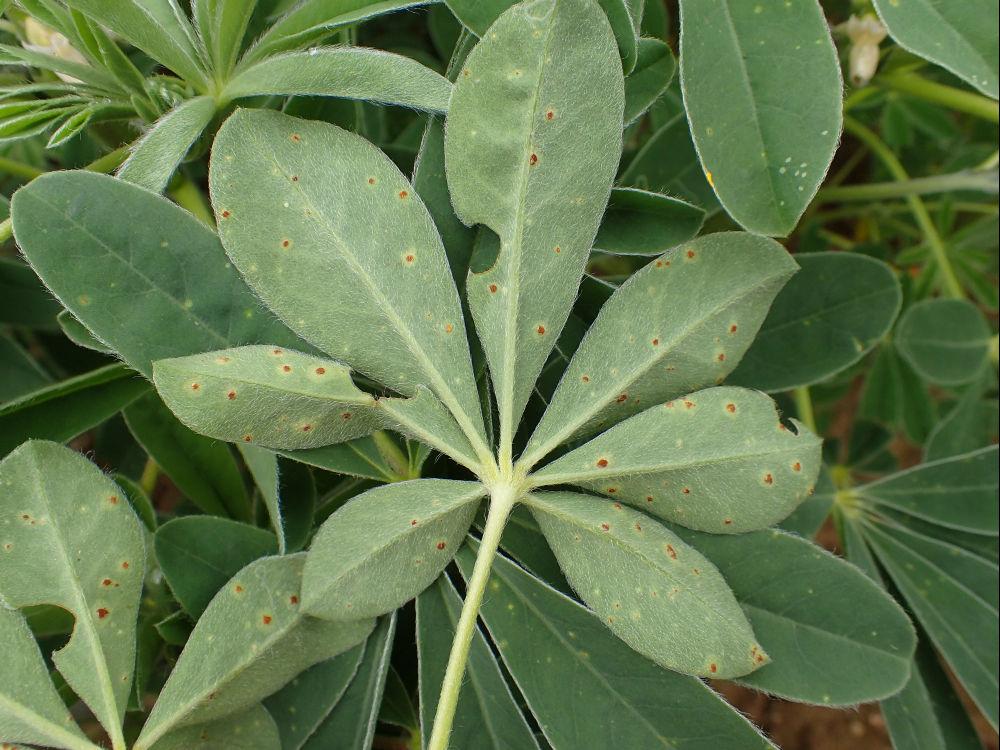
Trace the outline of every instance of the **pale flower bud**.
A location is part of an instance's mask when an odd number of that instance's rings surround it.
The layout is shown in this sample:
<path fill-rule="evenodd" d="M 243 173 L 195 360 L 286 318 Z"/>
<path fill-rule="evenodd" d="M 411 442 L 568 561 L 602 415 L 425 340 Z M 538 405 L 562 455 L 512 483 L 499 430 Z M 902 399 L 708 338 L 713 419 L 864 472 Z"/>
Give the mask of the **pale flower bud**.
<path fill-rule="evenodd" d="M 67 61 L 83 64 L 88 64 L 86 58 L 71 45 L 67 37 L 33 18 L 27 16 L 24 25 L 26 39 L 23 46 L 30 51 L 51 55 Z M 63 74 L 57 73 L 58 77 L 68 83 L 80 83 L 79 79 Z"/>
<path fill-rule="evenodd" d="M 875 16 L 869 14 L 860 18 L 854 15 L 841 27 L 851 41 L 851 48 L 849 54 L 849 74 L 852 84 L 857 87 L 865 86 L 874 75 L 877 69 L 879 58 L 879 44 L 887 35 L 886 29 Z"/>

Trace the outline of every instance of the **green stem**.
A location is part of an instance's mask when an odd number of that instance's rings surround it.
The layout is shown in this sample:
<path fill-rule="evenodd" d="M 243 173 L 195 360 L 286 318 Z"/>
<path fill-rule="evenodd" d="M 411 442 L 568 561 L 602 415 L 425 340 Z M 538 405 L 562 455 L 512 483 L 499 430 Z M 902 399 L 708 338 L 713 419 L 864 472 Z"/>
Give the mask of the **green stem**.
<path fill-rule="evenodd" d="M 912 73 L 894 72 L 877 76 L 874 82 L 880 87 L 909 95 L 996 123 L 1000 122 L 1000 113 L 997 102 L 978 94 L 931 81 Z"/>
<path fill-rule="evenodd" d="M 403 481 L 414 478 L 410 469 L 410 462 L 391 435 L 384 431 L 377 431 L 371 435 L 378 450 L 397 477 L 396 481 Z"/>
<path fill-rule="evenodd" d="M 169 192 L 170 197 L 180 206 L 188 211 L 208 226 L 215 228 L 215 219 L 212 211 L 200 189 L 189 179 L 181 175 Z"/>
<path fill-rule="evenodd" d="M 0 157 L 0 171 L 12 176 L 22 178 L 29 181 L 41 175 L 44 171 L 33 166 L 16 160 L 5 157 Z"/>
<path fill-rule="evenodd" d="M 813 434 L 818 434 L 817 426 L 809 389 L 806 385 L 794 389 L 793 396 L 798 417 Z"/>
<path fill-rule="evenodd" d="M 152 500 L 159 473 L 159 467 L 152 458 L 148 458 L 143 469 L 139 482 L 140 487 L 145 494 Z"/>
<path fill-rule="evenodd" d="M 889 199 L 946 192 L 957 190 L 969 190 L 996 194 L 997 190 L 997 173 L 993 171 L 974 171 L 966 170 L 951 174 L 880 183 L 827 187 L 820 190 L 817 195 L 817 201 L 821 202 L 868 201 Z"/>
<path fill-rule="evenodd" d="M 931 250 L 939 270 L 943 276 L 945 292 L 950 296 L 959 299 L 964 298 L 964 292 L 951 264 L 944 244 L 924 204 L 917 195 L 908 195 L 906 198 L 914 217 L 924 236 L 926 242 Z M 904 167 L 886 144 L 872 131 L 850 116 L 844 118 L 844 129 L 864 143 L 883 164 L 896 181 L 909 181 L 909 176 Z"/>
<path fill-rule="evenodd" d="M 84 170 L 98 173 L 107 174 L 115 170 L 126 160 L 130 153 L 130 146 L 126 145 L 120 147 L 97 159 L 84 167 Z"/>
<path fill-rule="evenodd" d="M 517 498 L 518 490 L 513 484 L 502 484 L 493 488 L 487 517 L 473 572 L 469 580 L 463 605 L 442 684 L 428 750 L 447 750 L 449 739 L 480 607 L 504 527 Z"/>
<path fill-rule="evenodd" d="M 1 222 L 0 223 L 0 245 L 8 241 L 11 237 L 13 233 L 12 226 L 12 218 L 8 218 Z"/>

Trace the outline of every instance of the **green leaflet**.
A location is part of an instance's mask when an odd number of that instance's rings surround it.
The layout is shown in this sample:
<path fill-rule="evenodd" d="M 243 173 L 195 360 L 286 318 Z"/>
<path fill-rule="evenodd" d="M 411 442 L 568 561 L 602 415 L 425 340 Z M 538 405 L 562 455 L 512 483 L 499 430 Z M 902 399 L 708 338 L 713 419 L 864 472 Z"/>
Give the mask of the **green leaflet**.
<path fill-rule="evenodd" d="M 246 54 L 243 63 L 248 64 L 273 54 L 298 47 L 303 47 L 328 35 L 337 28 L 358 23 L 379 15 L 426 4 L 433 0 L 332 0 L 303 0 L 291 6 L 290 10 L 266 30 L 262 36 Z"/>
<path fill-rule="evenodd" d="M 55 172 L 40 177 L 16 193 L 13 202 L 14 231 L 19 246 L 45 284 L 94 335 L 117 352 L 128 365 L 149 377 L 153 360 L 198 353 L 244 343 L 265 343 L 301 349 L 306 345 L 266 312 L 228 261 L 215 234 L 187 212 L 167 200 L 121 180 L 88 172 Z M 142 299 L 141 315 L 136 310 L 136 299 Z"/>
<path fill-rule="evenodd" d="M 363 640 L 373 627 L 371 620 L 332 623 L 313 619 L 302 614 L 299 602 L 304 554 L 258 559 L 238 573 L 215 597 L 198 622 L 145 724 L 135 746 L 136 750 L 150 749 L 161 737 L 176 729 L 226 717 L 250 707 L 312 665 L 341 653 Z"/>
<path fill-rule="evenodd" d="M 303 584 L 303 605 L 307 613 L 332 620 L 340 620 L 381 615 L 400 606 L 418 594 L 432 582 L 450 561 L 472 523 L 480 499 L 487 493 L 479 483 L 436 479 L 422 479 L 377 487 L 353 498 L 330 517 L 317 532 L 306 562 Z"/>
<path fill-rule="evenodd" d="M 470 276 L 466 285 L 469 304 L 490 368 L 500 414 L 502 461 L 509 452 L 514 430 L 538 375 L 569 314 L 609 193 L 620 153 L 624 95 L 622 75 L 611 32 L 598 6 L 591 0 L 537 0 L 507 9 L 472 51 L 458 77 L 450 104 L 445 143 L 448 182 L 456 213 L 465 224 L 484 224 L 500 236 L 499 257 L 489 270 Z M 600 97 L 587 95 L 584 90 L 602 92 Z"/>
<path fill-rule="evenodd" d="M 255 560 L 278 552 L 275 536 L 266 530 L 227 519 L 205 516 L 186 516 L 169 521 L 159 528 L 154 537 L 154 549 L 157 561 L 174 596 L 194 621 L 199 619 L 217 592 L 241 569 Z"/>
<path fill-rule="evenodd" d="M 636 511 L 589 496 L 571 493 L 538 493 L 526 500 L 569 581 L 584 601 L 616 635 L 641 654 L 663 666 L 687 674 L 725 678 L 744 675 L 765 664 L 768 659 L 728 586 L 713 564 L 656 521 Z"/>
<path fill-rule="evenodd" d="M 526 447 L 520 463 L 530 467 L 561 443 L 575 436 L 584 436 L 646 408 L 721 380 L 736 366 L 758 330 L 776 293 L 798 267 L 791 258 L 775 241 L 743 233 L 722 233 L 704 236 L 671 251 L 631 276 L 605 303 L 569 365 L 548 408 Z"/>
<path fill-rule="evenodd" d="M 382 701 L 393 648 L 396 625 L 396 613 L 380 619 L 365 645 L 364 655 L 353 680 L 345 693 L 303 746 L 303 750 L 327 750 L 331 748 L 370 748 L 374 738 L 380 705 Z"/>
<path fill-rule="evenodd" d="M 381 425 L 374 397 L 358 389 L 351 380 L 349 368 L 332 361 L 278 347 L 258 345 L 228 349 L 155 362 L 153 368 L 154 383 L 165 402 L 183 423 L 199 433 L 225 441 L 250 443 L 277 450 L 316 448 L 368 435 Z"/>
<path fill-rule="evenodd" d="M 411 58 L 375 49 L 341 46 L 337 47 L 315 47 L 308 50 L 285 53 L 264 59 L 245 68 L 226 85 L 222 95 L 230 99 L 261 95 L 306 95 L 348 98 L 398 105 L 436 112 L 447 111 L 451 87 L 447 79 Z"/>
<path fill-rule="evenodd" d="M 477 627 L 471 644 L 466 678 L 463 683 L 448 746 L 453 750 L 527 750 L 539 748 L 508 686 L 486 639 Z M 435 583 L 416 599 L 417 639 L 420 675 L 419 679 L 422 735 L 429 736 L 446 668 L 447 660 L 462 606 L 462 599 L 446 575 L 441 575 Z"/>
<path fill-rule="evenodd" d="M 366 650 L 365 643 L 361 643 L 343 654 L 314 666 L 297 676 L 286 686 L 265 700 L 265 704 L 277 724 L 281 737 L 282 750 L 300 750 L 343 697 L 357 674 Z"/>
<path fill-rule="evenodd" d="M 28 743 L 72 750 L 94 750 L 95 746 L 88 741 L 75 723 L 48 676 L 48 671 L 37 644 L 22 615 L 0 599 L 0 647 L 4 655 L 4 678 L 0 685 L 0 736 L 7 742 Z"/>
<path fill-rule="evenodd" d="M 0 257 L 0 323 L 36 328 L 52 329 L 62 306 L 47 292 L 30 266 L 19 260 Z"/>
<path fill-rule="evenodd" d="M 49 375 L 14 338 L 4 333 L 0 333 L 0 410 L 6 402 L 13 400 L 49 385 L 52 381 Z"/>
<path fill-rule="evenodd" d="M 771 392 L 781 391 L 822 382 L 857 362 L 888 333 L 900 309 L 902 295 L 896 275 L 885 263 L 857 253 L 825 252 L 794 255 L 801 269 L 777 295 L 757 336 L 728 382 Z"/>
<path fill-rule="evenodd" d="M 657 255 L 694 238 L 700 230 L 706 213 L 699 208 L 676 198 L 633 188 L 614 188 L 594 242 L 594 248 L 605 252 L 626 255 Z"/>
<path fill-rule="evenodd" d="M 64 335 L 78 346 L 105 354 L 112 354 L 111 349 L 96 339 L 90 331 L 68 310 L 62 310 L 57 316 L 57 321 Z"/>
<path fill-rule="evenodd" d="M 167 735 L 153 746 L 152 750 L 284 750 L 275 721 L 264 707 L 259 704 L 249 710 L 220 720 L 183 728 Z"/>
<path fill-rule="evenodd" d="M 130 156 L 117 172 L 117 176 L 121 179 L 156 193 L 162 193 L 177 168 L 191 147 L 211 121 L 216 111 L 216 103 L 211 97 L 203 96 L 189 99 L 168 112 L 154 124 L 134 146 Z"/>
<path fill-rule="evenodd" d="M 435 396 L 424 387 L 419 387 L 415 396 L 409 399 L 389 398 L 380 399 L 377 404 L 384 423 L 404 434 L 438 450 L 472 471 L 477 473 L 480 469 L 474 450 L 453 417 Z"/>
<path fill-rule="evenodd" d="M 848 706 L 895 694 L 907 681 L 916 640 L 912 626 L 900 606 L 864 573 L 803 539 L 778 530 L 769 530 L 728 538 L 679 530 L 678 534 L 718 566 L 772 661 L 741 680 L 745 684 L 792 700 L 825 705 Z"/>
<path fill-rule="evenodd" d="M 288 551 L 301 551 L 311 534 L 316 508 L 316 487 L 311 471 L 302 463 L 281 459 L 272 452 L 246 444 L 241 444 L 239 450 L 265 505 L 278 541 L 278 551 L 281 555 Z"/>
<path fill-rule="evenodd" d="M 864 536 L 907 603 L 966 690 L 995 729 L 998 721 L 998 694 L 996 677 L 1000 655 L 995 635 L 998 629 L 997 586 L 997 567 L 968 553 L 957 553 L 954 547 L 916 534 L 867 522 L 864 527 Z"/>
<path fill-rule="evenodd" d="M 826 466 L 821 466 L 813 494 L 798 506 L 796 510 L 780 523 L 780 528 L 794 533 L 806 539 L 811 539 L 819 532 L 830 513 L 834 505 L 837 490 Z"/>
<path fill-rule="evenodd" d="M 638 43 L 636 66 L 625 80 L 625 98 L 624 121 L 626 125 L 633 123 L 647 111 L 667 89 L 675 74 L 677 64 L 668 44 L 657 39 L 641 38 Z M 660 0 L 649 0 L 651 4 Z"/>
<path fill-rule="evenodd" d="M 939 299 L 924 300 L 909 307 L 900 320 L 895 333 L 895 344 L 899 352 L 918 374 L 926 380 L 943 385 L 957 385 L 970 382 L 979 376 L 988 359 L 991 334 L 990 327 L 975 305 L 965 300 Z"/>
<path fill-rule="evenodd" d="M 860 417 L 903 430 L 914 442 L 923 443 L 934 425 L 933 405 L 928 396 L 926 386 L 906 361 L 901 358 L 893 346 L 881 346 L 876 351 L 875 360 L 868 373 L 859 409 Z"/>
<path fill-rule="evenodd" d="M 125 747 L 121 728 L 133 676 L 135 656 L 135 628 L 145 564 L 143 529 L 119 488 L 82 456 L 55 443 L 32 441 L 21 446 L 0 463 L 0 511 L 4 520 L 0 540 L 3 564 L 0 568 L 0 601 L 13 608 L 50 603 L 71 612 L 76 621 L 70 641 L 52 656 L 54 664 L 74 692 L 88 705 L 118 747 Z"/>
<path fill-rule="evenodd" d="M 31 439 L 44 439 L 64 442 L 103 422 L 151 391 L 148 384 L 122 365 L 112 364 L 59 382 L 47 385 L 5 403 L 0 409 L 0 456 L 5 455 L 25 441 Z"/>
<path fill-rule="evenodd" d="M 940 420 L 928 437 L 925 447 L 924 457 L 925 461 L 932 461 L 970 452 L 981 446 L 996 443 L 1000 429 L 1000 416 L 997 399 L 982 399 L 978 388 L 971 386 L 947 416 Z M 992 372 L 988 372 L 987 377 L 993 377 Z"/>
<path fill-rule="evenodd" d="M 160 0 L 66 0 L 69 6 L 80 11 L 137 47 L 188 81 L 205 83 L 205 76 L 194 43 L 194 34 L 189 22 L 173 3 Z"/>
<path fill-rule="evenodd" d="M 131 433 L 146 452 L 190 500 L 205 513 L 249 520 L 251 510 L 240 471 L 230 447 L 225 444 L 193 432 L 176 419 L 155 393 L 149 393 L 123 410 L 125 419 Z"/>
<path fill-rule="evenodd" d="M 977 534 L 998 535 L 998 446 L 990 446 L 969 453 L 919 465 L 857 488 L 853 490 L 861 499 L 944 527 Z"/>
<path fill-rule="evenodd" d="M 998 24 L 998 6 L 991 0 L 968 0 L 958 3 L 912 0 L 902 3 L 897 0 L 874 0 L 875 8 L 894 40 L 907 50 L 943 66 L 994 99 L 998 99 L 998 47 L 997 34 L 993 33 Z"/>
<path fill-rule="evenodd" d="M 428 386 L 454 414 L 466 435 L 485 450 L 482 425 L 459 301 L 441 243 L 428 212 L 403 176 L 381 151 L 356 135 L 324 123 L 302 121 L 272 112 L 239 111 L 228 120 L 216 137 L 211 168 L 212 196 L 226 250 L 262 299 L 304 337 L 334 357 L 408 396 L 421 384 Z"/>
<path fill-rule="evenodd" d="M 229 75 L 238 58 L 247 29 L 257 4 L 257 0 L 192 0 L 192 14 L 212 68 L 217 76 L 223 78 Z"/>
<path fill-rule="evenodd" d="M 735 220 L 750 231 L 777 236 L 789 234 L 824 178 L 839 140 L 842 121 L 840 66 L 823 11 L 816 0 L 753 2 L 742 0 L 681 0 L 680 70 L 685 106 L 700 160 L 723 206 Z"/>
<path fill-rule="evenodd" d="M 624 72 L 629 73 L 636 67 L 638 50 L 638 29 L 642 13 L 643 0 L 597 0 L 604 11 L 614 33 L 622 60 Z M 492 25 L 508 9 L 516 4 L 515 0 L 445 0 L 446 4 L 463 24 L 479 37 L 483 37 L 488 29 L 496 30 Z"/>
<path fill-rule="evenodd" d="M 551 745 L 558 748 L 634 748 L 672 750 L 747 750 L 751 748 L 775 748 L 737 711 L 733 709 L 700 680 L 663 669 L 634 652 L 614 636 L 587 610 L 500 556 L 494 560 L 492 577 L 481 615 L 505 663 Z M 464 576 L 470 576 L 475 555 L 465 546 L 456 557 Z"/>
<path fill-rule="evenodd" d="M 708 532 L 738 534 L 771 526 L 786 517 L 813 491 L 821 461 L 821 440 L 796 421 L 797 435 L 782 425 L 773 402 L 761 393 L 737 388 L 722 387 L 701 391 L 653 408 L 626 420 L 541 469 L 531 477 L 535 486 L 575 484 L 607 495 L 684 526 Z"/>

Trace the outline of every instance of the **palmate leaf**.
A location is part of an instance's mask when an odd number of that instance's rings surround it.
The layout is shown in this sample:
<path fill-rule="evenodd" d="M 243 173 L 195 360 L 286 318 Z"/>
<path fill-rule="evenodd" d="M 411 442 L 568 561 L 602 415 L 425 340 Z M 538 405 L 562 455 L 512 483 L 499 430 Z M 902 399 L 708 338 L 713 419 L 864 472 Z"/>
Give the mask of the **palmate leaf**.
<path fill-rule="evenodd" d="M 848 706 L 894 694 L 907 682 L 915 641 L 913 627 L 897 603 L 861 571 L 797 536 L 773 529 L 734 537 L 723 537 L 678 529 L 678 534 L 718 567 L 744 611 L 772 662 L 740 680 L 755 688 L 798 701 L 827 705 Z"/>
<path fill-rule="evenodd" d="M 316 534 L 306 564 L 303 585 L 303 606 L 309 614 L 334 620 L 347 620 L 379 615 L 392 611 L 417 595 L 433 581 L 453 557 L 471 524 L 480 500 L 487 491 L 482 484 L 438 479 L 422 479 L 377 487 L 352 499 L 329 518 Z"/>
<path fill-rule="evenodd" d="M 382 152 L 355 134 L 324 123 L 303 121 L 272 112 L 239 111 L 228 120 L 216 137 L 211 167 L 211 189 L 223 242 L 232 259 L 261 298 L 300 335 L 339 360 L 405 395 L 414 395 L 419 385 L 425 385 L 447 406 L 483 459 L 488 454 L 458 298 L 433 221 L 407 181 Z"/>
<path fill-rule="evenodd" d="M 180 420 L 199 433 L 231 442 L 251 443 L 272 449 L 289 450 L 320 447 L 367 435 L 377 429 L 380 421 L 374 397 L 358 389 L 351 380 L 349 368 L 332 361 L 278 347 L 257 345 L 154 362 L 154 381 L 161 396 Z"/>
<path fill-rule="evenodd" d="M 750 748 L 775 748 L 737 711 L 733 709 L 700 680 L 665 670 L 629 649 L 584 608 L 500 556 L 494 561 L 488 596 L 484 600 L 481 614 L 504 662 L 551 745 L 557 748 L 661 748 L 665 750 L 746 750 Z M 465 577 L 471 575 L 474 559 L 473 551 L 464 546 L 456 559 Z"/>
<path fill-rule="evenodd" d="M 0 646 L 4 654 L 3 679 L 0 683 L 0 735 L 6 742 L 35 744 L 70 750 L 94 750 L 94 746 L 85 737 L 76 724 L 49 678 L 48 671 L 32 632 L 28 627 L 24 616 L 0 600 Z"/>
<path fill-rule="evenodd" d="M 622 422 L 532 475 L 534 485 L 576 484 L 605 494 L 682 525 L 715 533 L 741 533 L 768 527 L 788 516 L 813 490 L 820 466 L 821 441 L 796 422 L 797 435 L 780 423 L 773 401 L 759 392 L 725 387 L 702 391 L 652 408 Z"/>
<path fill-rule="evenodd" d="M 259 559 L 242 570 L 217 594 L 199 620 L 145 724 L 134 748 L 147 750 L 168 733 L 186 726 L 197 725 L 241 712 L 272 693 L 308 667 L 335 656 L 362 641 L 375 625 L 370 619 L 331 623 L 303 615 L 300 604 L 303 554 Z"/>
<path fill-rule="evenodd" d="M 461 688 L 448 746 L 454 750 L 530 750 L 538 745 L 515 700 L 485 637 L 477 627 L 474 633 L 467 664 L 467 676 Z M 416 599 L 417 634 L 420 676 L 419 680 L 422 734 L 429 736 L 445 673 L 448 655 L 462 608 L 462 599 L 446 575 L 441 575 L 435 583 Z"/>
<path fill-rule="evenodd" d="M 230 73 L 238 58 L 247 29 L 257 5 L 257 0 L 192 0 L 192 15 L 212 68 L 219 77 L 226 77 Z"/>
<path fill-rule="evenodd" d="M 435 112 L 447 111 L 451 87 L 447 79 L 411 58 L 375 49 L 341 46 L 337 47 L 315 47 L 305 51 L 288 52 L 266 58 L 243 69 L 228 82 L 222 95 L 233 99 L 261 95 L 303 95 L 341 97 L 403 106 Z"/>
<path fill-rule="evenodd" d="M 997 36 L 993 31 L 998 25 L 998 5 L 990 0 L 967 0 L 961 3 L 937 3 L 930 0 L 914 0 L 903 3 L 886 0 L 874 0 L 875 7 L 882 21 L 895 41 L 907 50 L 943 66 L 994 99 L 998 99 L 998 81 L 1000 77 Z"/>
<path fill-rule="evenodd" d="M 530 467 L 557 446 L 574 436 L 585 436 L 636 412 L 716 382 L 720 382 L 739 362 L 763 320 L 772 298 L 797 268 L 790 256 L 774 240 L 741 233 L 722 233 L 701 237 L 662 256 L 629 278 L 604 305 L 573 358 L 520 461 Z"/>
<path fill-rule="evenodd" d="M 789 234 L 824 178 L 839 140 L 842 118 L 840 65 L 822 9 L 816 0 L 788 0 L 784 2 L 747 2 L 743 0 L 681 0 L 680 78 L 692 135 L 704 169 L 724 207 L 736 221 L 751 231 L 778 236 Z"/>
<path fill-rule="evenodd" d="M 500 236 L 500 253 L 490 270 L 471 276 L 466 284 L 469 303 L 489 364 L 500 415 L 501 460 L 508 459 L 514 430 L 539 373 L 568 316 L 608 197 L 621 148 L 623 80 L 612 34 L 602 11 L 592 0 L 541 0 L 512 7 L 503 13 L 469 55 L 460 73 L 451 100 L 445 143 L 448 182 L 457 216 L 466 224 L 484 224 Z M 582 87 L 603 92 L 600 98 L 582 95 Z"/>
<path fill-rule="evenodd" d="M 713 564 L 656 521 L 633 510 L 586 495 L 570 493 L 535 493 L 525 499 L 571 584 L 583 600 L 619 638 L 641 654 L 665 667 L 689 674 L 723 678 L 744 675 L 766 663 L 768 659 L 728 586 Z"/>
<path fill-rule="evenodd" d="M 145 552 L 142 527 L 119 488 L 82 456 L 55 443 L 32 441 L 21 446 L 0 464 L 0 511 L 3 517 L 2 546 L 3 564 L 0 568 L 0 602 L 14 608 L 50 603 L 69 611 L 76 618 L 70 641 L 53 655 L 53 662 L 72 690 L 88 705 L 118 747 L 124 747 L 122 724 L 133 676 L 135 656 L 135 628 L 145 564 Z"/>

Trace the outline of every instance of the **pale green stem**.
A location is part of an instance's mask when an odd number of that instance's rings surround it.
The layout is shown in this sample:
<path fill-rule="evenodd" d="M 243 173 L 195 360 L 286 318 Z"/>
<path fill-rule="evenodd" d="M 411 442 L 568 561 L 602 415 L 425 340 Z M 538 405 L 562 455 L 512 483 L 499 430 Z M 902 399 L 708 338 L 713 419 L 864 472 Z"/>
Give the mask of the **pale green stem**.
<path fill-rule="evenodd" d="M 0 157 L 0 171 L 9 175 L 25 179 L 31 181 L 45 172 L 33 166 L 16 160 L 5 157 Z"/>
<path fill-rule="evenodd" d="M 969 190 L 997 194 L 997 173 L 993 171 L 963 171 L 951 174 L 880 183 L 829 187 L 819 190 L 816 200 L 820 202 L 866 201 L 902 198 L 914 195 L 922 195 L 946 192 L 957 190 Z"/>
<path fill-rule="evenodd" d="M 949 260 L 945 246 L 922 200 L 916 195 L 908 195 L 906 199 L 917 223 L 924 235 L 925 240 L 930 249 L 944 281 L 944 289 L 949 296 L 960 299 L 964 297 L 964 291 Z M 844 129 L 863 142 L 883 164 L 895 180 L 904 181 L 909 179 L 908 173 L 886 144 L 872 131 L 851 117 L 844 117 Z"/>
<path fill-rule="evenodd" d="M 997 102 L 978 94 L 931 81 L 912 73 L 894 72 L 877 76 L 874 83 L 880 87 L 911 95 L 929 102 L 942 105 L 950 109 L 962 112 L 996 123 L 1000 122 L 1000 113 Z"/>
<path fill-rule="evenodd" d="M 794 389 L 793 396 L 799 418 L 812 433 L 818 434 L 817 426 L 809 389 L 806 385 Z"/>
<path fill-rule="evenodd" d="M 0 244 L 4 243 L 11 238 L 13 232 L 12 227 L 12 219 L 8 218 L 1 222 L 0 223 Z"/>
<path fill-rule="evenodd" d="M 518 490 L 513 484 L 502 484 L 493 488 L 487 517 L 473 572 L 468 582 L 463 606 L 458 623 L 440 693 L 428 750 L 447 750 L 449 739 L 480 607 L 504 527 L 517 498 Z"/>
<path fill-rule="evenodd" d="M 97 159 L 88 165 L 84 167 L 84 170 L 99 173 L 107 174 L 118 168 L 127 158 L 130 152 L 130 146 L 126 145 L 120 147 Z"/>
<path fill-rule="evenodd" d="M 180 206 L 188 211 L 201 221 L 210 227 L 214 228 L 215 224 L 214 214 L 200 189 L 189 179 L 181 175 L 174 186 L 169 191 L 170 197 Z"/>
<path fill-rule="evenodd" d="M 139 482 L 140 488 L 151 500 L 153 496 L 159 474 L 159 467 L 152 458 L 148 458 L 143 469 Z"/>

